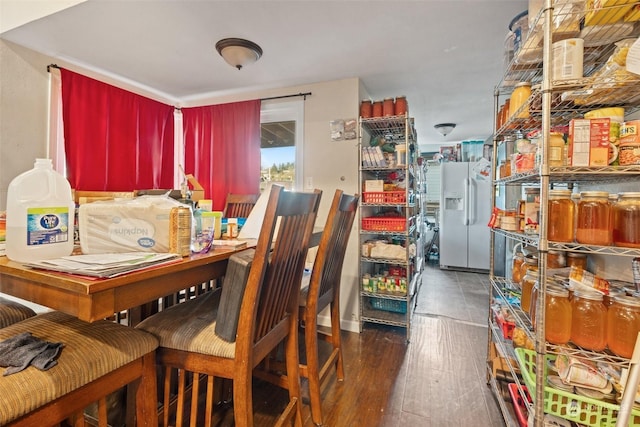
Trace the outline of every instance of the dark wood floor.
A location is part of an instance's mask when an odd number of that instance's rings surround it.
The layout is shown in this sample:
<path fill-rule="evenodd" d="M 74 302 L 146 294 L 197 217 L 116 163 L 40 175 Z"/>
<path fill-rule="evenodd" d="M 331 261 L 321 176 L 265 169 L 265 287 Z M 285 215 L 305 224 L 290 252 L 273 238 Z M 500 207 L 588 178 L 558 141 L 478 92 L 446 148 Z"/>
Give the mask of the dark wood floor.
<path fill-rule="evenodd" d="M 504 426 L 503 421 L 493 396 L 486 382 L 485 365 L 487 347 L 488 275 L 474 273 L 441 271 L 432 265 L 427 269 L 412 324 L 410 344 L 406 342 L 405 329 L 366 324 L 362 334 L 344 332 L 343 337 L 346 378 L 343 383 L 336 382 L 334 374 L 323 386 L 323 409 L 327 427 L 389 427 Z M 286 393 L 269 384 L 255 382 L 255 426 L 272 426 L 287 398 Z M 302 410 L 304 426 L 313 426 L 308 406 L 303 404 Z"/>

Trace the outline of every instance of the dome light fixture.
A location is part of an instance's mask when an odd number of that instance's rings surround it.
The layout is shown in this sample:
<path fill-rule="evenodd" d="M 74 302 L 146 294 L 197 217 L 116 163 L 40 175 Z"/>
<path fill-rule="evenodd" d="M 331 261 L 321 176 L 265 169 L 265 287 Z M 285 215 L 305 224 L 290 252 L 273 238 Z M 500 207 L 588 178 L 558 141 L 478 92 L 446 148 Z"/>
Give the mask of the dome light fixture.
<path fill-rule="evenodd" d="M 260 46 L 255 43 L 248 40 L 237 38 L 225 38 L 217 42 L 215 46 L 218 52 L 229 65 L 231 65 L 239 70 L 246 65 L 254 63 L 262 56 L 263 52 Z"/>
<path fill-rule="evenodd" d="M 452 132 L 456 125 L 455 123 L 442 123 L 434 125 L 434 128 L 441 134 L 445 137 Z"/>

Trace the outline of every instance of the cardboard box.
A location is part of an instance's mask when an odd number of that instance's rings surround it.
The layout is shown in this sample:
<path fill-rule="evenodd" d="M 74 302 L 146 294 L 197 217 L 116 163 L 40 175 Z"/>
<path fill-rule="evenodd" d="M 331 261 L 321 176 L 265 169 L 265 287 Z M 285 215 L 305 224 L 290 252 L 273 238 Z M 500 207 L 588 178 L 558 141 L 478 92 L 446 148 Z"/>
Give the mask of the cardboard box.
<path fill-rule="evenodd" d="M 570 166 L 589 166 L 590 138 L 590 119 L 572 119 L 570 122 L 569 131 L 568 164 Z"/>
<path fill-rule="evenodd" d="M 191 188 L 191 198 L 194 202 L 198 202 L 199 200 L 204 199 L 204 189 L 200 183 L 196 179 L 192 174 L 188 174 L 185 176 Z"/>
<path fill-rule="evenodd" d="M 600 118 L 596 119 L 590 119 L 590 143 L 589 166 L 607 166 L 609 158 L 609 144 L 610 118 Z"/>

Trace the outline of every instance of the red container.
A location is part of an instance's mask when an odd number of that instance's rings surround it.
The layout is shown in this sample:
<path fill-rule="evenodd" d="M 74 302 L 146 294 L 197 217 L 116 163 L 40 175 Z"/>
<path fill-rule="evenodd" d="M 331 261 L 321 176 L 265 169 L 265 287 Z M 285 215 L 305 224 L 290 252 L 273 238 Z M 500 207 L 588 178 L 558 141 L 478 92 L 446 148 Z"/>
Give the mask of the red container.
<path fill-rule="evenodd" d="M 362 229 L 369 231 L 406 231 L 406 222 L 405 218 L 395 218 L 373 217 L 368 218 L 362 218 Z"/>
<path fill-rule="evenodd" d="M 373 109 L 373 105 L 371 100 L 364 100 L 361 102 L 360 109 L 360 116 L 363 118 L 368 118 L 372 117 Z"/>
<path fill-rule="evenodd" d="M 395 102 L 395 115 L 404 115 L 407 111 L 408 108 L 406 98 L 405 96 L 397 96 Z"/>
<path fill-rule="evenodd" d="M 381 101 L 374 101 L 372 107 L 372 116 L 375 117 L 382 117 L 383 115 L 383 102 Z"/>
<path fill-rule="evenodd" d="M 406 195 L 405 191 L 386 191 L 382 192 L 363 192 L 363 203 L 406 203 Z"/>
<path fill-rule="evenodd" d="M 517 418 L 520 427 L 528 427 L 528 411 L 527 406 L 518 390 L 516 383 L 509 383 L 508 385 L 509 393 L 511 397 Z M 522 386 L 525 391 L 528 400 L 530 404 L 532 401 L 527 389 L 526 386 Z"/>
<path fill-rule="evenodd" d="M 383 116 L 393 116 L 395 112 L 395 108 L 394 99 L 392 98 L 385 98 L 383 102 Z"/>

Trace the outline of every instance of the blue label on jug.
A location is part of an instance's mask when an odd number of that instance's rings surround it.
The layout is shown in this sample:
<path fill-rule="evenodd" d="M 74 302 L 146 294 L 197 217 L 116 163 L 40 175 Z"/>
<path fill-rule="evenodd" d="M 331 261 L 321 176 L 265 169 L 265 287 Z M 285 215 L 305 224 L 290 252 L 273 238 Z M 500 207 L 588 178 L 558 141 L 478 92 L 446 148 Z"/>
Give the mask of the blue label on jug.
<path fill-rule="evenodd" d="M 30 246 L 42 245 L 65 242 L 69 241 L 69 211 L 68 207 L 45 207 L 43 208 L 27 208 L 27 245 Z"/>

